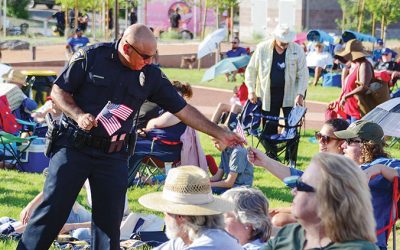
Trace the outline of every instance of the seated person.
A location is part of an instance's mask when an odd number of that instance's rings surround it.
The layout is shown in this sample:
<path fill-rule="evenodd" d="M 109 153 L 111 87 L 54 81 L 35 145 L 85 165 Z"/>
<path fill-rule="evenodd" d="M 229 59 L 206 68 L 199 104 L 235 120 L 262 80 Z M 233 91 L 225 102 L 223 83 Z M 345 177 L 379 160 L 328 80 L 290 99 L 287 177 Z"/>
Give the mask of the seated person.
<path fill-rule="evenodd" d="M 164 112 L 161 116 L 149 120 L 145 129 L 140 129 L 138 132 L 139 135 L 137 141 L 135 149 L 135 154 L 130 158 L 129 163 L 130 166 L 136 166 L 138 161 L 141 161 L 144 156 L 151 155 L 158 157 L 162 157 L 162 161 L 172 162 L 180 158 L 180 154 L 182 145 L 180 138 L 186 129 L 186 125 L 182 122 L 174 115 L 168 112 Z M 172 83 L 176 90 L 186 99 L 192 98 L 193 93 L 190 84 L 177 81 L 173 81 Z"/>
<path fill-rule="evenodd" d="M 139 112 L 138 122 L 136 126 L 136 129 L 140 130 L 145 129 L 149 121 L 154 118 L 159 117 L 163 112 L 162 108 L 157 105 L 156 103 L 146 100 L 142 105 Z"/>
<path fill-rule="evenodd" d="M 274 239 L 270 239 L 264 247 L 265 250 L 273 249 L 277 250 L 282 249 L 352 249 L 356 250 L 367 249 L 378 249 L 376 245 L 376 235 L 374 229 L 375 224 L 371 202 L 371 197 L 365 175 L 352 160 L 340 155 L 327 153 L 318 153 L 313 158 L 302 176 L 285 180 L 286 184 L 292 188 L 293 201 L 292 212 L 297 219 L 298 223 L 288 224 L 279 231 Z"/>
<path fill-rule="evenodd" d="M 62 112 L 55 104 L 52 100 L 50 96 L 48 96 L 44 105 L 38 109 L 33 113 L 31 115 L 37 123 L 45 123 L 45 117 L 47 113 L 51 113 L 53 120 L 58 121 L 61 119 Z"/>
<path fill-rule="evenodd" d="M 212 121 L 217 124 L 221 123 L 229 127 L 230 130 L 234 130 L 236 128 L 237 120 L 237 115 L 241 113 L 243 108 L 240 102 L 240 100 L 238 96 L 238 89 L 236 85 L 233 90 L 233 95 L 230 100 L 230 105 L 223 103 L 219 103 L 217 107 L 212 116 L 211 121 Z"/>
<path fill-rule="evenodd" d="M 223 213 L 234 210 L 234 205 L 228 200 L 212 195 L 208 174 L 200 168 L 193 166 L 183 166 L 171 169 L 166 179 L 164 187 L 162 192 L 149 193 L 139 198 L 139 203 L 146 208 L 164 213 L 165 221 L 166 235 L 170 240 L 155 248 L 155 250 L 188 249 L 223 249 L 236 250 L 243 249 L 235 238 L 224 230 L 224 222 Z"/>
<path fill-rule="evenodd" d="M 374 68 L 375 72 L 375 76 L 377 74 L 376 70 L 377 71 L 383 72 L 391 76 L 389 81 L 397 80 L 397 79 L 400 75 L 400 67 L 399 63 L 395 62 L 394 59 L 396 55 L 395 52 L 388 48 L 383 48 L 381 54 L 381 60 L 375 64 Z M 385 80 L 384 76 L 379 77 L 383 80 Z"/>
<path fill-rule="evenodd" d="M 240 45 L 240 41 L 239 38 L 235 37 L 232 41 L 231 43 L 232 45 L 231 50 L 230 50 L 226 52 L 226 56 L 227 58 L 238 57 L 244 55 L 248 55 L 248 51 L 244 48 L 239 46 Z M 237 71 L 233 71 L 233 72 L 225 74 L 226 79 L 229 83 L 230 80 L 230 76 L 232 81 L 236 81 L 236 77 Z"/>
<path fill-rule="evenodd" d="M 79 28 L 78 27 L 75 31 L 75 33 L 72 37 L 68 38 L 66 47 L 68 54 L 72 54 L 78 51 L 78 49 L 85 46 L 89 43 L 89 39 L 87 37 L 83 36 L 83 31 Z"/>
<path fill-rule="evenodd" d="M 239 187 L 233 188 L 225 192 L 221 197 L 233 202 L 235 206 L 234 210 L 224 214 L 225 224 L 225 230 L 239 240 L 239 242 L 245 250 L 258 250 L 269 240 L 272 230 L 272 225 L 268 214 L 269 206 L 268 200 L 260 190 L 243 186 Z"/>
<path fill-rule="evenodd" d="M 254 169 L 252 165 L 247 158 L 247 150 L 242 146 L 229 147 L 218 140 L 214 138 L 211 138 L 217 150 L 221 151 L 221 160 L 218 171 L 215 175 L 210 178 L 212 190 L 214 194 L 222 194 L 227 190 L 233 187 L 242 186 L 247 186 L 251 187 L 253 183 L 254 173 Z M 223 129 L 229 130 L 228 126 L 220 125 Z"/>
<path fill-rule="evenodd" d="M 316 43 L 314 46 L 315 50 L 308 53 L 306 57 L 306 61 L 307 65 L 311 72 L 314 71 L 314 78 L 313 85 L 316 86 L 324 70 L 326 70 L 327 66 L 333 64 L 333 59 L 331 55 L 327 52 L 323 52 L 323 47 L 324 47 L 322 43 Z"/>
<path fill-rule="evenodd" d="M 379 62 L 381 59 L 382 54 L 381 54 L 383 49 L 385 48 L 384 46 L 384 42 L 381 38 L 377 39 L 376 44 L 377 42 L 377 48 L 372 51 L 373 59 L 374 62 Z"/>

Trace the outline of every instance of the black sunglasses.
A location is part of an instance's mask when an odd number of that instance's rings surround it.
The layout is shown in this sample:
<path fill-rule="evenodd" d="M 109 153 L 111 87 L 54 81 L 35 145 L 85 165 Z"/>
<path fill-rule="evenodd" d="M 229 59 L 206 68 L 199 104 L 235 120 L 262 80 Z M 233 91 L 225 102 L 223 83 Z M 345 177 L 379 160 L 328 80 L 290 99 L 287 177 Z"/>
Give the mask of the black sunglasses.
<path fill-rule="evenodd" d="M 354 144 L 357 143 L 361 143 L 364 141 L 361 139 L 349 138 L 351 139 L 347 139 L 345 140 L 348 145 Z"/>
<path fill-rule="evenodd" d="M 320 141 L 324 144 L 328 144 L 328 143 L 332 141 L 330 140 L 339 140 L 338 138 L 332 137 L 325 135 L 323 135 L 319 132 L 315 132 L 315 138 L 319 141 Z"/>
<path fill-rule="evenodd" d="M 301 181 L 300 177 L 298 176 L 291 176 L 283 179 L 284 183 L 290 188 L 295 188 L 298 190 L 296 191 L 309 192 L 315 192 L 315 189 L 311 186 Z"/>
<path fill-rule="evenodd" d="M 129 41 L 125 41 L 137 54 L 141 56 L 143 60 L 146 60 L 153 57 L 155 55 L 149 55 L 143 54 L 137 50 L 134 46 L 129 43 L 127 42 Z"/>

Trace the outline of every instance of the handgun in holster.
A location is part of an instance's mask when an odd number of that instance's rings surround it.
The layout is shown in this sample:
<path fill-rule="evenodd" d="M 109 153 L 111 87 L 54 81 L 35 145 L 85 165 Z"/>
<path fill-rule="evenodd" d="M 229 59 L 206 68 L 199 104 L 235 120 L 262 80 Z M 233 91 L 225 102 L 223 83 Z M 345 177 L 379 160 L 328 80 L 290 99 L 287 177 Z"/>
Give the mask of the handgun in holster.
<path fill-rule="evenodd" d="M 46 122 L 48 126 L 48 129 L 46 133 L 46 138 L 45 149 L 44 153 L 46 157 L 50 158 L 51 156 L 51 154 L 54 144 L 58 137 L 60 132 L 60 128 L 59 125 L 52 117 L 51 113 L 47 113 L 45 117 Z"/>

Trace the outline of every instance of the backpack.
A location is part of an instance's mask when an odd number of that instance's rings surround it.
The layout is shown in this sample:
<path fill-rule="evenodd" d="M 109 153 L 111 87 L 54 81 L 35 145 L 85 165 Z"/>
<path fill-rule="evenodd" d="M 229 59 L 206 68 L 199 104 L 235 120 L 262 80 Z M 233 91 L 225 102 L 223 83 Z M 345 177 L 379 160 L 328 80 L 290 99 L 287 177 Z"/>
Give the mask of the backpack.
<path fill-rule="evenodd" d="M 6 96 L 4 96 L 6 95 L 0 96 L 0 130 L 9 133 L 14 134 L 21 130 L 21 125 L 17 123 L 15 115 L 11 112 L 10 108 L 9 103 Z"/>

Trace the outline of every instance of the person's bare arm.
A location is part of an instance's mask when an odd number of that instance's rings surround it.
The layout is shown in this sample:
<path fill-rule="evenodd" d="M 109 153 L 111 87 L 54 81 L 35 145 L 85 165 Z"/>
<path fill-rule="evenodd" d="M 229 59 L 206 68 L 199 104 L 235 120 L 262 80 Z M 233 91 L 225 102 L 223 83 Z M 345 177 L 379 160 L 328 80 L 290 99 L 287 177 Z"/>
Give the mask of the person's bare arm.
<path fill-rule="evenodd" d="M 355 89 L 348 93 L 344 96 L 344 99 L 346 99 L 356 94 L 362 93 L 362 92 L 366 91 L 370 82 L 371 81 L 373 72 L 372 71 L 369 67 L 368 63 L 365 62 L 361 64 L 358 70 L 358 77 L 359 77 L 358 81 L 360 84 L 361 85 L 355 88 Z"/>
<path fill-rule="evenodd" d="M 195 108 L 188 103 L 185 107 L 175 114 L 178 118 L 186 124 L 195 129 L 205 133 L 219 140 L 223 143 L 228 146 L 236 145 L 245 143 L 243 138 L 242 138 L 237 134 L 230 131 L 227 131 L 221 128 L 217 125 L 209 120 L 201 113 Z"/>
<path fill-rule="evenodd" d="M 272 159 L 265 155 L 264 153 L 257 149 L 249 146 L 248 151 L 248 158 L 249 162 L 253 163 L 254 165 L 263 167 L 272 174 L 278 178 L 282 180 L 287 177 L 291 176 L 290 172 L 290 168 L 284 165 L 279 162 Z"/>
<path fill-rule="evenodd" d="M 77 106 L 71 94 L 61 89 L 58 85 L 54 84 L 52 90 L 51 95 L 52 99 L 59 108 L 66 114 L 75 121 L 76 121 L 79 127 L 85 130 L 89 130 L 93 127 L 97 127 L 97 121 L 94 116 L 88 113 L 84 113 L 82 109 Z"/>
<path fill-rule="evenodd" d="M 28 204 L 20 213 L 20 220 L 23 225 L 26 225 L 28 222 L 33 212 L 36 208 L 43 200 L 43 192 L 40 192 L 32 201 L 28 203 Z"/>
<path fill-rule="evenodd" d="M 91 222 L 84 222 L 82 223 L 68 223 L 64 224 L 63 228 L 61 229 L 60 234 L 68 233 L 68 232 L 81 228 L 91 228 Z"/>
<path fill-rule="evenodd" d="M 149 121 L 146 127 L 147 130 L 154 128 L 163 128 L 172 126 L 178 124 L 180 121 L 177 117 L 169 112 L 165 112 L 165 113 L 158 117 L 150 120 Z"/>
<path fill-rule="evenodd" d="M 382 174 L 384 178 L 391 182 L 393 182 L 394 178 L 399 176 L 398 175 L 397 170 L 395 169 L 382 164 L 376 164 L 364 170 L 364 172 L 370 180 L 371 179 L 372 179 L 378 175 Z"/>
<path fill-rule="evenodd" d="M 221 180 L 224 174 L 223 170 L 219 168 L 217 172 L 214 176 L 210 177 L 210 182 L 216 182 Z"/>
<path fill-rule="evenodd" d="M 239 173 L 231 172 L 230 172 L 227 177 L 226 179 L 215 182 L 211 182 L 211 186 L 214 187 L 218 187 L 229 188 L 233 187 L 234 184 L 237 178 L 238 174 Z"/>

